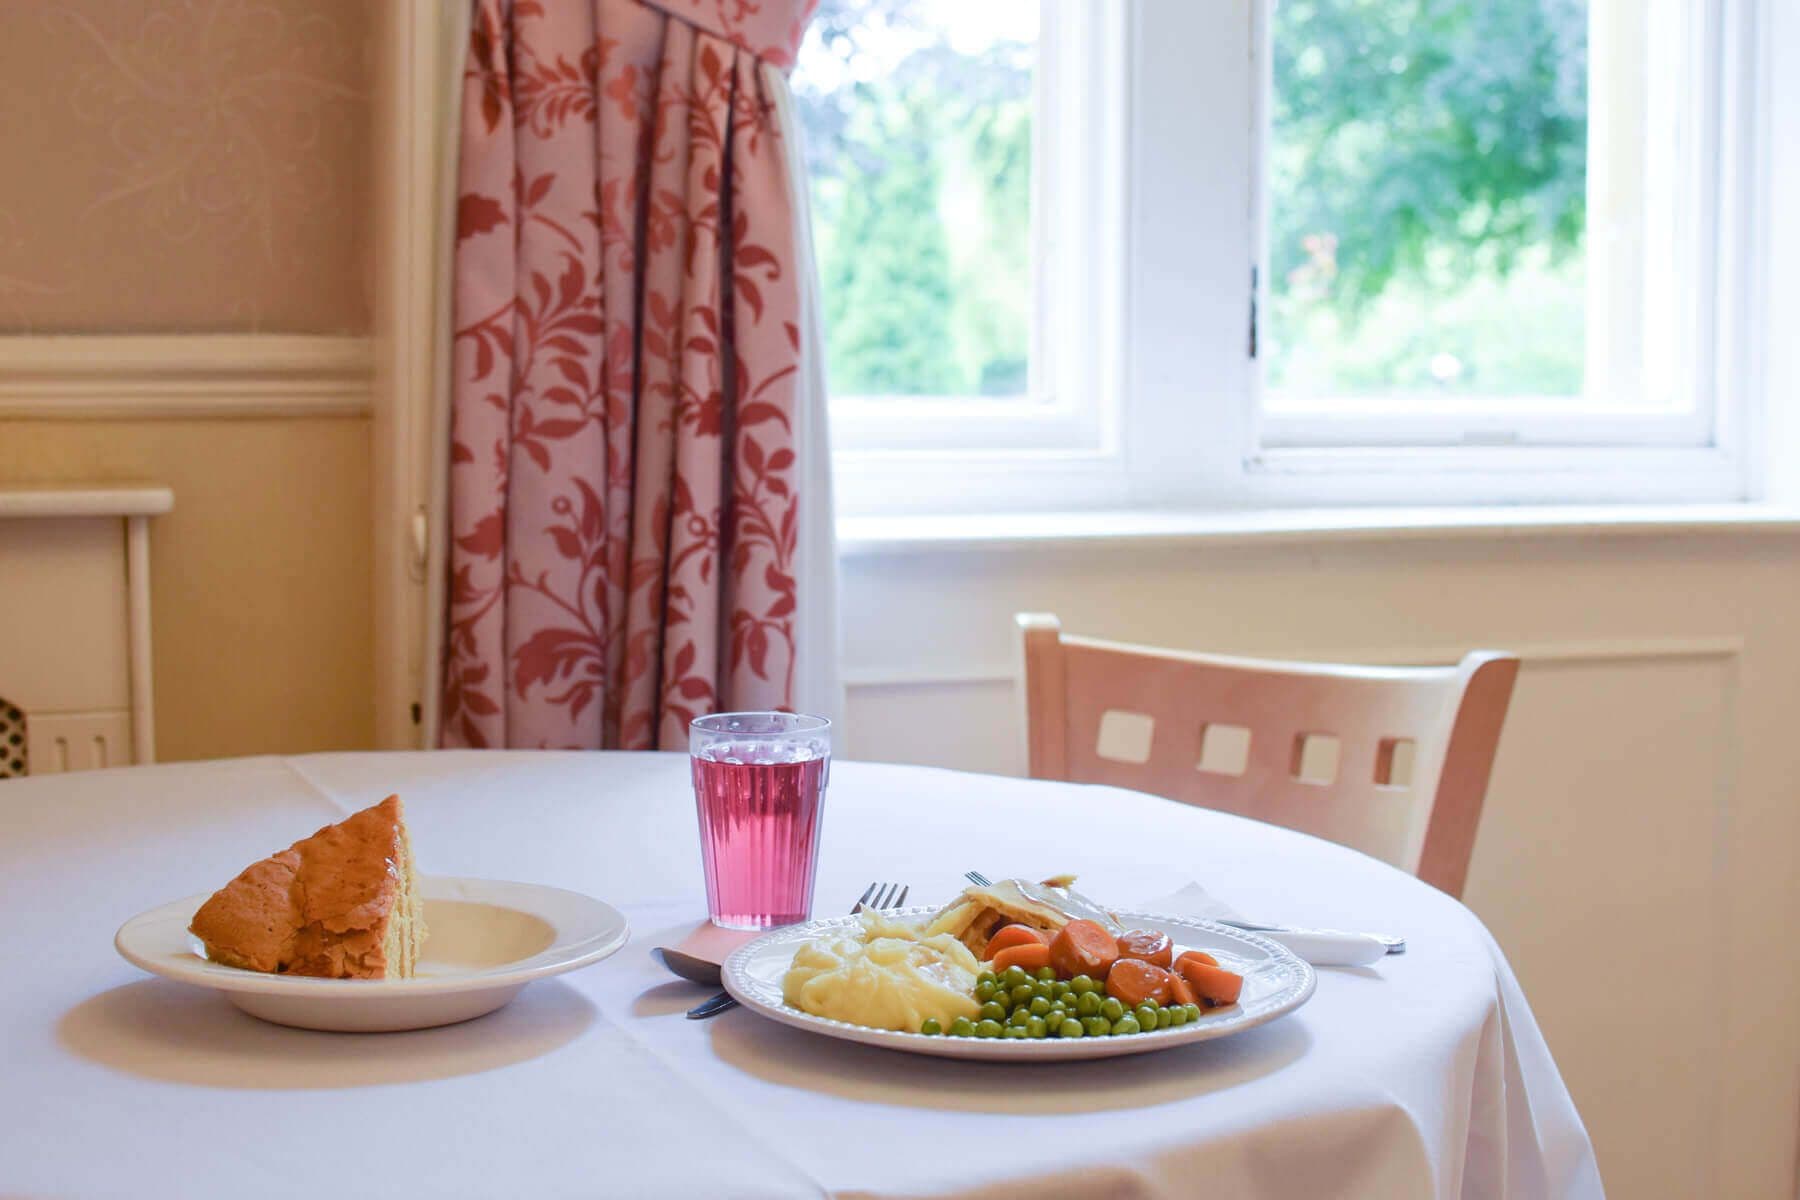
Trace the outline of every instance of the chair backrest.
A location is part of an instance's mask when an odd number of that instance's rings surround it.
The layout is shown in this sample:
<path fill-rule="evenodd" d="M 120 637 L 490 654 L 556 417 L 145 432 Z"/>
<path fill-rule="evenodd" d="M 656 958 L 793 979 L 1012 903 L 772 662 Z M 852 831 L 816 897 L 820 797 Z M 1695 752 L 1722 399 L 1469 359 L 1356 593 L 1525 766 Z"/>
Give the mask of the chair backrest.
<path fill-rule="evenodd" d="M 1491 768 L 1519 666 L 1517 657 L 1486 650 L 1469 654 L 1455 667 L 1389 668 L 1286 662 L 1203 655 L 1064 636 L 1052 614 L 1019 614 L 1026 745 L 1031 777 L 1128 787 L 1301 830 L 1377 856 L 1457 897 L 1463 888 Z"/>

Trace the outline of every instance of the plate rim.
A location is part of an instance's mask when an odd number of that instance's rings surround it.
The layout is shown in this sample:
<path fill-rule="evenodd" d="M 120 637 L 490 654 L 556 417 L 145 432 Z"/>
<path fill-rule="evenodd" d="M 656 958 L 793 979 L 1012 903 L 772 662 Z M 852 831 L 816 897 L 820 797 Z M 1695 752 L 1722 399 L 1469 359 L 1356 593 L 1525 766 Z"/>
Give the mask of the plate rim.
<path fill-rule="evenodd" d="M 552 885 L 462 876 L 420 875 L 421 887 L 460 886 L 517 889 L 527 894 L 557 893 L 578 908 L 584 908 L 591 923 L 573 937 L 559 939 L 537 954 L 496 967 L 464 974 L 392 980 L 329 979 L 258 972 L 226 966 L 203 958 L 184 959 L 144 954 L 131 944 L 131 934 L 154 923 L 178 920 L 184 936 L 194 912 L 215 893 L 203 893 L 168 902 L 140 913 L 125 921 L 115 933 L 114 948 L 127 962 L 153 975 L 220 991 L 324 999 L 381 999 L 443 995 L 517 986 L 591 965 L 621 950 L 630 941 L 630 921 L 620 909 L 585 893 Z M 546 921 L 561 934 L 566 927 L 543 912 L 520 909 Z"/>
<path fill-rule="evenodd" d="M 1186 1026 L 1116 1038 L 1022 1040 L 961 1038 L 873 1028 L 806 1013 L 785 1004 L 771 1005 L 755 994 L 746 981 L 748 960 L 777 940 L 846 927 L 857 919 L 854 915 L 826 918 L 770 930 L 735 950 L 722 965 L 722 985 L 742 1007 L 770 1020 L 827 1037 L 909 1053 L 966 1060 L 1056 1062 L 1146 1053 L 1225 1037 L 1266 1024 L 1303 1006 L 1316 992 L 1317 974 L 1312 965 L 1275 940 L 1204 918 L 1134 909 L 1113 909 L 1114 916 L 1194 929 L 1258 950 L 1296 976 L 1286 993 L 1270 1008 Z M 893 910 L 890 916 L 911 917 L 938 912 L 941 906 L 926 905 Z"/>

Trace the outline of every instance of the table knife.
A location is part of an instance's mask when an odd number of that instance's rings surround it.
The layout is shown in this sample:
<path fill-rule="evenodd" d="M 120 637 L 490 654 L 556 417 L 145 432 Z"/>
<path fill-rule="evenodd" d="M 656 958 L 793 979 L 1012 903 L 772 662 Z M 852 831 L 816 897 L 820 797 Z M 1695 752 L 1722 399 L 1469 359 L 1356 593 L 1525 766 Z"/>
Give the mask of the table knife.
<path fill-rule="evenodd" d="M 1404 954 L 1407 947 L 1404 939 L 1388 935 L 1332 930 L 1266 925 L 1218 918 L 1218 923 L 1266 936 L 1281 943 L 1313 965 L 1334 966 L 1368 965 L 1389 954 Z"/>
<path fill-rule="evenodd" d="M 704 1019 L 735 1006 L 738 1002 L 727 992 L 722 991 L 685 1012 L 688 1019 Z"/>

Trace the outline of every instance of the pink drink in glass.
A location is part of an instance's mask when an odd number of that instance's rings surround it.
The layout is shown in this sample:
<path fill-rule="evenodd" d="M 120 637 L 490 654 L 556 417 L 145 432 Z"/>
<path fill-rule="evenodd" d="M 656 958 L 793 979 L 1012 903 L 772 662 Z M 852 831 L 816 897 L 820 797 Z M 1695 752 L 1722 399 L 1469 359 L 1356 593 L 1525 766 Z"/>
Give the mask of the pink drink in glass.
<path fill-rule="evenodd" d="M 829 775 L 829 722 L 823 718 L 783 713 L 732 713 L 700 718 L 690 726 L 690 751 L 710 916 L 715 924 L 734 929 L 763 929 L 804 921 L 810 916 L 824 795 Z"/>

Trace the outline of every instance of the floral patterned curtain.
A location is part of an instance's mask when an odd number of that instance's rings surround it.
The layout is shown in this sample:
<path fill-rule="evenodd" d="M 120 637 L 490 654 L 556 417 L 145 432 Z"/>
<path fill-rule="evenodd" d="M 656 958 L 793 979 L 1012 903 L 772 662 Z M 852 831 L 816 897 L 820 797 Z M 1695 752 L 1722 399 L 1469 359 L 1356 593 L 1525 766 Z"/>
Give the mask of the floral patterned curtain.
<path fill-rule="evenodd" d="M 810 495 L 803 447 L 824 452 L 805 397 L 813 282 L 805 245 L 804 204 L 778 118 L 785 80 L 762 64 L 790 65 L 815 0 L 476 0 L 464 80 L 455 257 L 448 604 L 440 729 L 444 746 L 684 747 L 687 722 L 706 711 L 794 707 L 805 651 L 796 616 L 810 607 L 798 564 L 804 504 L 829 505 L 828 495 Z"/>

